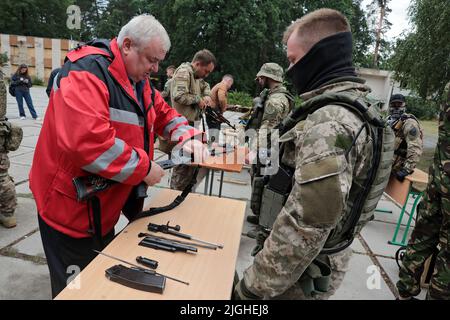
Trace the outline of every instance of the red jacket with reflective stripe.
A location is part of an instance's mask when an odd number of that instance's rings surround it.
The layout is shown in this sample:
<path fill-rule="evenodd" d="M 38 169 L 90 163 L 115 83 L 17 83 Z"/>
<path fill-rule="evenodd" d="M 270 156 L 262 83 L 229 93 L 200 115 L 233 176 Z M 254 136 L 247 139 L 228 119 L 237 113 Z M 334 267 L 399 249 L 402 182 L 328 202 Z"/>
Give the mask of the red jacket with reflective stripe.
<path fill-rule="evenodd" d="M 148 80 L 139 84 L 143 95 L 143 110 L 128 77 L 116 40 L 110 41 L 99 40 L 69 52 L 64 65 L 55 80 L 49 103 L 35 152 L 30 175 L 30 187 L 36 201 L 38 211 L 43 220 L 51 227 L 74 238 L 89 237 L 89 218 L 87 204 L 83 202 L 77 202 L 75 188 L 71 180 L 76 177 L 94 174 L 120 182 L 100 193 L 102 233 L 104 235 L 111 231 L 118 220 L 122 209 L 134 185 L 139 184 L 149 171 L 149 163 L 153 156 L 153 142 L 155 133 L 173 141 L 182 141 L 198 134 L 197 130 L 189 126 L 187 120 L 181 116 L 164 101 L 159 92 L 155 90 L 153 103 L 151 102 L 152 90 Z M 144 147 L 145 131 L 148 134 L 149 153 L 145 152 Z"/>

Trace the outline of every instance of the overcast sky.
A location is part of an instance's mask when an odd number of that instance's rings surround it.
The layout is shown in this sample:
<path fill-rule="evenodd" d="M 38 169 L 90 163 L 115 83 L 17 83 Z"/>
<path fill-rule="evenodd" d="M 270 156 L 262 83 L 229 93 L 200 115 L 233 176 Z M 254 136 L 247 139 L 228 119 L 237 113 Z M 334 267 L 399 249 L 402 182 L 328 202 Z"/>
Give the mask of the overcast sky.
<path fill-rule="evenodd" d="M 392 27 L 386 34 L 388 40 L 394 40 L 405 30 L 409 30 L 410 28 L 408 22 L 407 10 L 411 0 L 391 0 L 387 6 L 393 10 L 388 16 L 388 20 L 392 23 Z M 371 3 L 372 0 L 362 0 L 362 9 L 366 10 L 366 6 Z"/>

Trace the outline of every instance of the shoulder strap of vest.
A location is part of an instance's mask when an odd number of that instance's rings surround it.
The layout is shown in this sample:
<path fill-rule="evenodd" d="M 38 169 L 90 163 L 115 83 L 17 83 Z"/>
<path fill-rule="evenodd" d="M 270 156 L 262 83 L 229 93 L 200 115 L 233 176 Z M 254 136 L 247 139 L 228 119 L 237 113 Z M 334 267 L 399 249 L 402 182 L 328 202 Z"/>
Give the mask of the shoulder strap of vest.
<path fill-rule="evenodd" d="M 282 123 L 279 124 L 278 128 L 280 131 L 280 136 L 291 129 L 300 121 L 304 120 L 310 114 L 327 105 L 334 104 L 340 104 L 344 106 L 350 107 L 359 114 L 360 114 L 365 121 L 376 127 L 380 127 L 384 128 L 385 123 L 380 116 L 371 109 L 362 104 L 357 98 L 353 98 L 348 95 L 337 93 L 326 93 L 310 99 L 303 103 L 299 106 L 294 108 Z"/>

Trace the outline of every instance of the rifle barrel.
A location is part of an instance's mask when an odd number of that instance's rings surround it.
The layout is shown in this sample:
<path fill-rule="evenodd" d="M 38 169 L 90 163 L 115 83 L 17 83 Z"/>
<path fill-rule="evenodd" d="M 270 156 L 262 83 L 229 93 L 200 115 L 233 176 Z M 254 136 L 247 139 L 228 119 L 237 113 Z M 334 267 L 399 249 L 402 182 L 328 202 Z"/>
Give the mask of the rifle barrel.
<path fill-rule="evenodd" d="M 174 281 L 176 281 L 182 283 L 186 285 L 189 285 L 189 283 L 185 281 L 177 279 L 176 278 L 165 275 L 164 275 L 153 270 L 148 268 L 145 268 L 141 266 L 131 263 L 127 261 L 113 256 L 99 251 L 97 250 L 92 250 L 97 253 L 105 256 L 110 258 L 121 262 L 132 266 L 136 268 L 144 271 L 149 273 L 158 275 L 163 276 Z"/>

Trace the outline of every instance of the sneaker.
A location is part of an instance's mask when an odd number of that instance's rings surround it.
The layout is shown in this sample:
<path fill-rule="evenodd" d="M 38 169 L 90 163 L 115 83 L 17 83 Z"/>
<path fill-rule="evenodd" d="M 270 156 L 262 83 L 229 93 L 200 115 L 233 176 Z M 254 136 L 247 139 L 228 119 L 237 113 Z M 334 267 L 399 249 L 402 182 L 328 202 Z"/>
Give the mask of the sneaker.
<path fill-rule="evenodd" d="M 20 120 L 25 120 L 27 118 L 23 116 L 22 117 L 21 115 Z"/>
<path fill-rule="evenodd" d="M 247 217 L 247 222 L 251 223 L 252 224 L 258 225 L 259 223 L 259 216 L 257 215 L 250 215 L 248 216 Z"/>
<path fill-rule="evenodd" d="M 37 117 L 32 119 L 36 120 L 34 121 L 39 121 L 40 119 L 41 118 Z"/>
<path fill-rule="evenodd" d="M 15 216 L 7 217 L 0 214 L 0 224 L 1 224 L 6 228 L 12 228 L 16 227 L 17 224 Z"/>

